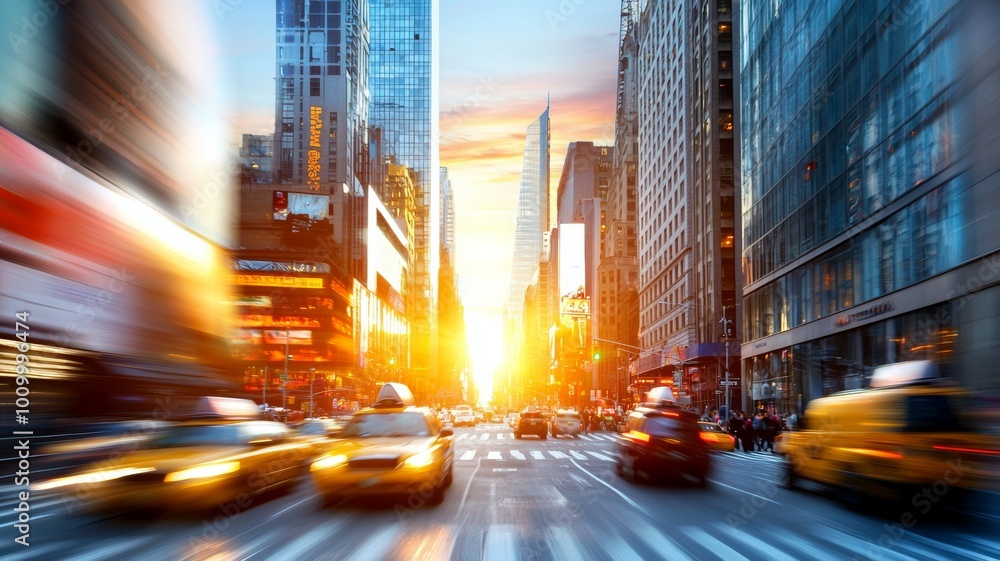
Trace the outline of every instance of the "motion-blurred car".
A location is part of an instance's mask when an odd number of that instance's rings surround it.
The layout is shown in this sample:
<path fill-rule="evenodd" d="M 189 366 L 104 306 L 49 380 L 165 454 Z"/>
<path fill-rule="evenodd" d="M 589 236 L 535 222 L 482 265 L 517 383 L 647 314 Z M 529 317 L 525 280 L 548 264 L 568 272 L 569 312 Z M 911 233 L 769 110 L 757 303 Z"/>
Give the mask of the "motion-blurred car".
<path fill-rule="evenodd" d="M 977 432 L 965 415 L 970 394 L 939 376 L 935 365 L 927 361 L 913 361 L 881 366 L 875 370 L 869 388 L 846 391 L 811 400 L 800 422 L 800 430 L 783 433 L 776 443 L 775 451 L 785 457 L 783 483 L 792 488 L 802 479 L 813 480 L 839 489 L 860 500 L 871 498 L 904 500 L 923 489 L 936 488 L 942 480 L 954 488 L 1000 490 L 1000 443 L 997 435 Z"/>
<path fill-rule="evenodd" d="M 172 424 L 168 422 L 159 420 L 133 420 L 98 423 L 81 429 L 82 436 L 44 446 L 41 450 L 42 457 L 56 469 L 71 468 L 108 458 L 113 454 L 133 451 Z"/>
<path fill-rule="evenodd" d="M 571 436 L 578 438 L 582 430 L 582 420 L 579 412 L 570 410 L 559 410 L 556 414 L 550 421 L 550 431 L 552 436 L 555 437 L 562 435 Z"/>
<path fill-rule="evenodd" d="M 459 405 L 452 410 L 453 418 L 453 424 L 455 427 L 466 426 L 476 426 L 477 420 L 474 412 L 470 405 Z"/>
<path fill-rule="evenodd" d="M 699 485 L 705 485 L 710 467 L 709 447 L 701 436 L 703 432 L 698 423 L 698 415 L 677 406 L 670 387 L 658 387 L 648 391 L 645 403 L 631 412 L 628 418 L 626 432 L 619 434 L 616 448 L 614 471 L 621 477 L 631 480 L 637 479 L 654 480 L 670 478 L 681 479 L 687 476 L 694 478 Z"/>
<path fill-rule="evenodd" d="M 440 503 L 453 480 L 453 430 L 444 428 L 431 409 L 416 407 L 412 394 L 405 385 L 389 382 L 381 389 L 373 407 L 357 412 L 340 433 L 340 437 L 311 467 L 316 488 L 324 504 L 332 504 L 347 496 L 364 495 L 391 495 L 408 496 L 432 504 Z"/>
<path fill-rule="evenodd" d="M 707 421 L 699 421 L 698 424 L 702 431 L 700 436 L 708 445 L 711 450 L 716 451 L 735 451 L 735 438 L 724 431 L 721 426 L 716 423 Z"/>
<path fill-rule="evenodd" d="M 322 454 L 329 446 L 333 438 L 337 438 L 345 425 L 345 423 L 332 419 L 325 418 L 321 419 L 311 419 L 304 422 L 295 427 L 294 431 L 296 436 L 299 440 L 308 444 L 310 448 L 310 457 L 315 458 Z"/>
<path fill-rule="evenodd" d="M 156 434 L 132 451 L 75 474 L 43 482 L 34 488 L 39 491 L 61 489 L 72 498 L 81 497 L 91 509 L 101 511 L 120 508 L 189 509 L 205 508 L 233 503 L 242 508 L 248 506 L 248 496 L 274 489 L 289 489 L 308 469 L 308 445 L 294 438 L 289 428 L 278 422 L 259 420 L 260 411 L 251 400 L 212 397 L 202 399 L 191 411 L 184 413 L 184 420 Z"/>
<path fill-rule="evenodd" d="M 516 439 L 520 439 L 525 435 L 535 435 L 542 439 L 547 439 L 548 430 L 547 425 L 547 419 L 536 409 L 530 407 L 521 413 L 514 428 L 514 435 Z"/>

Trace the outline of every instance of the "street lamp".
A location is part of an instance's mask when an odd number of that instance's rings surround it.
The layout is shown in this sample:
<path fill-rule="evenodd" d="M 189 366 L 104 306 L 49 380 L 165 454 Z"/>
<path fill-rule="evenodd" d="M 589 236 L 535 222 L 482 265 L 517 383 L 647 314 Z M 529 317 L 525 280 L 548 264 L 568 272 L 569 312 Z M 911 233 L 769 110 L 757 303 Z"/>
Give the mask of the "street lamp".
<path fill-rule="evenodd" d="M 725 345 L 725 387 L 726 418 L 725 421 L 727 426 L 732 414 L 730 407 L 730 393 L 729 350 L 729 325 L 732 321 L 727 318 L 727 309 L 735 306 L 723 306 L 723 316 L 720 321 L 723 325 Z"/>
<path fill-rule="evenodd" d="M 315 368 L 310 368 L 310 396 L 309 413 L 312 418 L 315 418 L 314 393 Z"/>
<path fill-rule="evenodd" d="M 288 362 L 291 357 L 289 355 L 289 331 L 286 327 L 286 344 L 284 366 L 284 374 L 282 388 L 283 399 L 281 407 L 283 411 L 287 404 L 287 392 L 288 370 Z"/>

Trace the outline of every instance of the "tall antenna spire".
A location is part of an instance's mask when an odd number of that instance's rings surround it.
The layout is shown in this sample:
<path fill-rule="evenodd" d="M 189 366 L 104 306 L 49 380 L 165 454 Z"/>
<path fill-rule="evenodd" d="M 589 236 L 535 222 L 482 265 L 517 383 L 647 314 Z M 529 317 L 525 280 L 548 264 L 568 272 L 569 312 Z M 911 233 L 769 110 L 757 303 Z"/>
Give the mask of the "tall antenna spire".
<path fill-rule="evenodd" d="M 547 101 L 546 110 L 548 110 L 550 108 L 551 92 L 547 92 Z"/>

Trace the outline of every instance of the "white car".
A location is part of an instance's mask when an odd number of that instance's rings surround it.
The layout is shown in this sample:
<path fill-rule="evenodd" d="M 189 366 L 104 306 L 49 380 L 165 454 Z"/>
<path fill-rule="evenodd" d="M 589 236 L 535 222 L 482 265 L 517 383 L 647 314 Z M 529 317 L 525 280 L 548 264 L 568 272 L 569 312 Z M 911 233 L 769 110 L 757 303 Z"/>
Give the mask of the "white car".
<path fill-rule="evenodd" d="M 453 418 L 453 425 L 457 427 L 460 426 L 475 426 L 477 422 L 474 412 L 470 406 L 457 406 L 452 410 Z"/>

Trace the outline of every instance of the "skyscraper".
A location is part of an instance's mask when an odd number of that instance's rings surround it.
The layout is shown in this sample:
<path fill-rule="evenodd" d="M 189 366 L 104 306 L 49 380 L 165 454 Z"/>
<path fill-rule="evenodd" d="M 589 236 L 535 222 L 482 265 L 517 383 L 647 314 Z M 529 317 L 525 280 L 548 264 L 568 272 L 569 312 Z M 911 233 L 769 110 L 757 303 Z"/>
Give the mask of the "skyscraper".
<path fill-rule="evenodd" d="M 368 9 L 366 0 L 321 1 L 277 0 L 276 25 L 277 55 L 275 111 L 274 170 L 279 183 L 302 186 L 301 190 L 314 195 L 328 196 L 333 228 L 333 238 L 340 248 L 340 266 L 356 275 L 361 275 L 360 268 L 354 263 L 352 247 L 360 243 L 358 235 L 361 230 L 359 199 L 364 198 L 364 187 L 357 177 L 364 174 L 364 155 L 368 150 L 368 54 L 369 50 Z"/>
<path fill-rule="evenodd" d="M 414 309 L 407 310 L 412 331 L 411 367 L 419 369 L 436 369 L 435 337 L 441 238 L 440 222 L 439 127 L 438 116 L 439 94 L 438 0 L 370 0 L 371 55 L 370 89 L 371 93 L 371 122 L 382 131 L 382 150 L 386 157 L 394 157 L 396 163 L 407 167 L 415 173 L 417 197 L 414 284 L 411 288 L 416 296 Z"/>
<path fill-rule="evenodd" d="M 541 258 L 543 235 L 550 231 L 549 205 L 549 186 L 550 176 L 549 167 L 550 149 L 549 106 L 528 128 L 523 158 L 521 183 L 518 201 L 511 280 L 505 307 L 506 318 L 520 330 L 524 306 L 525 290 L 530 285 Z"/>
<path fill-rule="evenodd" d="M 741 18 L 741 134 L 745 152 L 742 167 L 744 294 L 744 373 L 752 402 L 799 414 L 810 399 L 835 391 L 866 386 L 875 367 L 896 361 L 933 360 L 942 374 L 995 399 L 1000 392 L 1000 379 L 992 373 L 1000 357 L 995 335 L 1000 331 L 998 272 L 1000 224 L 995 217 L 1000 206 L 997 90 L 1000 5 L 991 1 L 911 2 L 907 1 L 811 3 L 803 0 L 780 3 L 780 7 L 750 3 Z"/>

